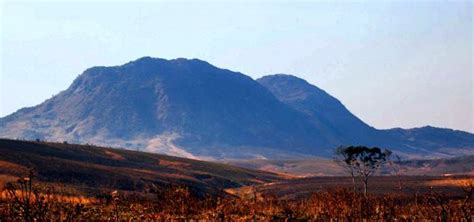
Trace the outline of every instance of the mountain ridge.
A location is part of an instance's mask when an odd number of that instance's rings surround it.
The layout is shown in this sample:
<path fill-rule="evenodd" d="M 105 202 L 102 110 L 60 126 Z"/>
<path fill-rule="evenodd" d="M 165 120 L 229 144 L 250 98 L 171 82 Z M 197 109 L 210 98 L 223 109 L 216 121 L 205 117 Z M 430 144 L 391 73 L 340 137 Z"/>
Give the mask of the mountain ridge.
<path fill-rule="evenodd" d="M 76 78 L 68 88 L 37 106 L 21 109 L 14 113 L 0 119 L 0 137 L 33 139 L 37 138 L 60 141 L 64 140 L 81 143 L 87 142 L 149 151 L 191 157 L 228 158 L 277 158 L 301 156 L 331 156 L 334 148 L 340 145 L 356 144 L 387 147 L 406 154 L 449 156 L 459 150 L 469 153 L 474 149 L 474 135 L 466 132 L 451 131 L 435 128 L 404 130 L 397 129 L 379 130 L 365 123 L 349 111 L 341 102 L 324 91 L 302 79 L 289 75 L 277 75 L 267 76 L 254 80 L 242 73 L 216 67 L 206 61 L 180 58 L 170 60 L 148 57 L 143 57 L 119 66 L 97 66 L 89 68 Z M 439 135 L 434 138 L 430 134 Z"/>

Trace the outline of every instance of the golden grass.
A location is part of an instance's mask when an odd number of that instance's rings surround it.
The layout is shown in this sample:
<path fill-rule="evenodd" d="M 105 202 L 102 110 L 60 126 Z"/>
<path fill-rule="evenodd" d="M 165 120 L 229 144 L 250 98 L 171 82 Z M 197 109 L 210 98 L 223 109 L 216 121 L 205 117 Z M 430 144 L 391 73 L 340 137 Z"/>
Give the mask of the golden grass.
<path fill-rule="evenodd" d="M 63 203 L 82 204 L 95 204 L 99 201 L 95 198 L 83 196 L 82 195 L 76 196 L 72 196 L 56 194 L 48 194 L 40 193 L 39 196 L 45 198 L 46 202 L 59 202 Z M 1 192 L 0 193 L 0 200 L 7 200 L 9 199 L 9 195 L 7 191 L 3 191 Z M 15 195 L 20 198 L 22 197 L 22 192 L 16 189 L 15 194 Z M 33 195 L 31 200 L 35 201 Z"/>
<path fill-rule="evenodd" d="M 448 179 L 443 179 L 435 180 L 427 182 L 427 185 L 430 186 L 448 186 L 461 187 L 466 186 L 470 184 L 474 184 L 474 178 L 446 178 Z"/>
<path fill-rule="evenodd" d="M 140 197 L 119 191 L 114 191 L 107 197 L 100 199 L 54 195 L 48 200 L 52 204 L 30 204 L 30 217 L 15 212 L 24 212 L 25 203 L 11 199 L 4 202 L 0 201 L 0 217 L 8 221 L 20 221 L 26 218 L 38 218 L 48 221 L 64 221 L 68 220 L 77 221 L 218 221 L 361 221 L 471 221 L 472 209 L 469 204 L 464 204 L 461 200 L 447 196 L 437 196 L 432 193 L 428 193 L 417 196 L 397 194 L 388 194 L 381 196 L 375 196 L 369 195 L 368 200 L 359 193 L 354 193 L 350 189 L 336 188 L 314 193 L 299 199 L 280 199 L 275 196 L 263 194 L 257 191 L 255 187 L 250 186 L 228 191 L 240 197 L 230 196 L 215 196 L 197 197 L 189 188 L 176 186 L 157 190 L 150 190 L 147 196 Z"/>

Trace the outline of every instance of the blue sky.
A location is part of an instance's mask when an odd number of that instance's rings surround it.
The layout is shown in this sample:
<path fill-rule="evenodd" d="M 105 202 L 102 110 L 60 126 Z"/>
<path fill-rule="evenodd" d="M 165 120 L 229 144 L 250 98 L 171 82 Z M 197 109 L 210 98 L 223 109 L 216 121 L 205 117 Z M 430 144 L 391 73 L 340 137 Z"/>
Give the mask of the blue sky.
<path fill-rule="evenodd" d="M 243 2 L 207 3 L 185 2 L 136 3 L 116 2 L 92 3 L 36 3 L 4 1 L 1 6 L 1 31 L 0 116 L 5 116 L 22 107 L 36 105 L 67 87 L 86 68 L 98 65 L 118 65 L 145 56 L 157 57 L 170 59 L 180 57 L 202 59 L 220 67 L 242 72 L 254 78 L 269 74 L 284 73 L 296 75 L 325 90 L 342 101 L 352 112 L 371 125 L 381 129 L 399 126 L 407 128 L 428 125 L 453 128 L 474 132 L 473 49 L 472 1 L 367 1 L 307 2 L 293 3 L 268 1 L 255 3 Z"/>

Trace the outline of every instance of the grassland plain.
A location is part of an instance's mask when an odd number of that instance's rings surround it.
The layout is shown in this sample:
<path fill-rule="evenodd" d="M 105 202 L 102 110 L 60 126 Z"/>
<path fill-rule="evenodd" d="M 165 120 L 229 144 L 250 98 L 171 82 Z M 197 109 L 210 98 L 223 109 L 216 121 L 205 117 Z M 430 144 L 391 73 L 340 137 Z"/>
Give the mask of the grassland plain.
<path fill-rule="evenodd" d="M 8 140 L 0 140 L 0 189 L 0 221 L 82 221 L 86 220 L 117 221 L 143 220 L 148 221 L 291 221 L 352 220 L 405 220 L 472 221 L 473 207 L 472 199 L 474 179 L 469 175 L 435 176 L 374 176 L 369 183 L 370 194 L 366 199 L 358 192 L 353 192 L 350 178 L 342 176 L 299 177 L 283 174 L 248 169 L 224 164 L 125 150 L 75 144 Z"/>

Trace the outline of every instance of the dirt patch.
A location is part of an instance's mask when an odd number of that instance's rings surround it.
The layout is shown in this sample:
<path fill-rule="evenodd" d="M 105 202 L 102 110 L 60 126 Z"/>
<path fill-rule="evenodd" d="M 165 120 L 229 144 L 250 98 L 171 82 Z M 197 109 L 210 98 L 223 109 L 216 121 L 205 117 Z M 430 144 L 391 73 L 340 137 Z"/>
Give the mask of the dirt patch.
<path fill-rule="evenodd" d="M 233 188 L 225 189 L 224 191 L 229 194 L 234 195 L 246 200 L 252 200 L 256 199 L 259 200 L 263 200 L 264 198 L 263 194 L 260 192 L 258 190 L 255 186 L 245 186 L 243 187 L 237 188 Z"/>
<path fill-rule="evenodd" d="M 159 164 L 159 165 L 163 166 L 172 167 L 185 167 L 190 165 L 191 164 L 181 162 L 171 161 L 166 160 L 162 159 L 160 159 Z"/>
<path fill-rule="evenodd" d="M 178 179 L 184 179 L 188 180 L 197 181 L 197 179 L 190 176 L 184 174 L 166 173 L 159 173 L 159 175 L 164 177 Z"/>
<path fill-rule="evenodd" d="M 168 178 L 179 179 L 196 180 L 196 178 L 194 178 L 188 175 L 176 173 L 165 173 L 143 169 L 129 169 L 131 170 L 138 173 L 143 174 L 147 174 L 152 177 L 156 177 L 156 176 Z"/>
<path fill-rule="evenodd" d="M 127 158 L 125 158 L 121 155 L 114 152 L 109 151 L 105 151 L 105 155 L 106 154 L 110 157 L 115 160 L 124 160 Z"/>

